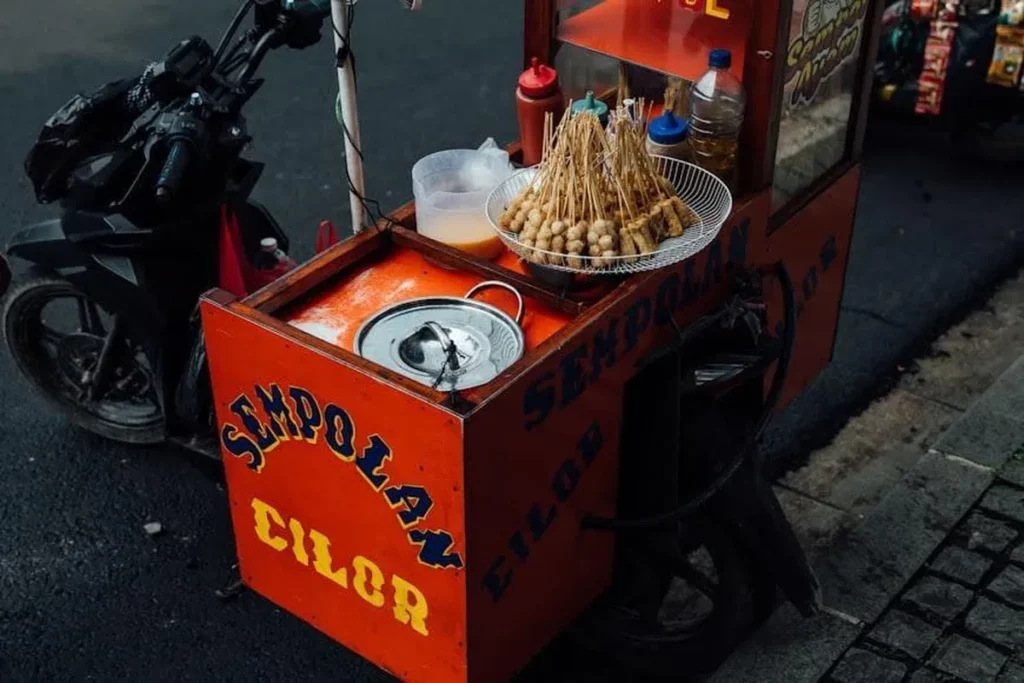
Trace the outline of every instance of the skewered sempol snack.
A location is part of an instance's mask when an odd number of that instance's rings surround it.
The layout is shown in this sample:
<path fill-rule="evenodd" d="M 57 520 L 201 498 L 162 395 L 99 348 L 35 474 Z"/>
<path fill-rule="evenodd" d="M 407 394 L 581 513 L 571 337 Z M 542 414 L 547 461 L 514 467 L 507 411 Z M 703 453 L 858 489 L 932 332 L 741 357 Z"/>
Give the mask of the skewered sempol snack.
<path fill-rule="evenodd" d="M 676 194 L 671 183 L 657 172 L 655 162 L 646 151 L 646 109 L 642 99 L 637 104 L 638 120 L 634 120 L 624 108 L 614 111 L 607 132 L 595 116 L 585 113 L 571 114 L 571 106 L 556 127 L 550 114 L 545 122 L 544 152 L 537 180 L 512 200 L 499 220 L 501 228 L 517 234 L 520 243 L 530 248 L 528 258 L 536 263 L 568 266 L 572 268 L 601 268 L 623 259 L 630 261 L 656 250 L 663 239 L 679 236 L 700 219 Z"/>

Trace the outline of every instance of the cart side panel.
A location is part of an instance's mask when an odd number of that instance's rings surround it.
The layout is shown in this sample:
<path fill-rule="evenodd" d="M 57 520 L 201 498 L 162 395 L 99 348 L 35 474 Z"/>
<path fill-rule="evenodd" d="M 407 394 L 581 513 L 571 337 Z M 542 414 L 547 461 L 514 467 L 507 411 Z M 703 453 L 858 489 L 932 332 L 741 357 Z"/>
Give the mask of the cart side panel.
<path fill-rule="evenodd" d="M 466 680 L 465 532 L 463 515 L 462 428 L 460 418 L 261 323 L 256 313 L 240 305 L 221 306 L 206 298 L 202 308 L 230 504 L 242 578 L 254 590 L 405 681 L 428 683 Z"/>
<path fill-rule="evenodd" d="M 614 551 L 614 535 L 580 529 L 585 515 L 615 516 L 624 389 L 639 361 L 677 335 L 671 321 L 682 326 L 723 303 L 728 266 L 764 264 L 768 193 L 739 207 L 714 244 L 698 256 L 673 268 L 632 278 L 621 298 L 608 306 L 600 304 L 580 318 L 584 325 L 543 359 L 468 417 L 465 427 L 468 561 L 469 680 L 484 683 L 505 680 L 559 633 L 611 583 Z"/>
<path fill-rule="evenodd" d="M 787 403 L 798 395 L 830 362 L 836 336 L 839 314 L 852 238 L 856 205 L 860 186 L 861 166 L 856 164 L 768 237 L 768 249 L 773 260 L 783 260 L 794 284 L 798 318 L 792 362 L 780 405 Z M 773 324 L 781 324 L 781 295 L 777 289 L 770 310 L 774 317 Z"/>

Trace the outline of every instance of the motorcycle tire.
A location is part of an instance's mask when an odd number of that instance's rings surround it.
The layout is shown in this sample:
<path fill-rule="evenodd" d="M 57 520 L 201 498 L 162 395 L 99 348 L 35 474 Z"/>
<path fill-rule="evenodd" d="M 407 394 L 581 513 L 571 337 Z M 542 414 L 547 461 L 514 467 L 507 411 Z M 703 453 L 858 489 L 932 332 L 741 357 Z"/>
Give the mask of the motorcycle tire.
<path fill-rule="evenodd" d="M 12 275 L 8 264 L 2 253 L 0 256 L 0 297 L 3 296 L 11 282 Z"/>
<path fill-rule="evenodd" d="M 43 309 L 48 303 L 61 299 L 74 299 L 95 306 L 85 294 L 70 282 L 52 273 L 34 268 L 15 280 L 3 300 L 0 316 L 0 329 L 8 352 L 21 373 L 49 404 L 76 426 L 110 440 L 136 445 L 161 443 L 166 439 L 165 421 L 159 400 L 155 396 L 155 383 L 150 372 L 148 388 L 144 383 L 139 393 L 152 395 L 151 406 L 137 408 L 131 401 L 119 402 L 105 396 L 92 400 L 74 396 L 74 386 L 62 366 L 67 365 L 61 355 L 65 348 L 77 346 L 74 353 L 86 362 L 103 340 L 80 331 L 63 335 L 55 332 L 42 322 Z M 116 369 L 141 376 L 146 372 L 136 357 Z M 49 356 L 44 346 L 48 341 L 58 347 L 55 359 Z"/>
<path fill-rule="evenodd" d="M 212 389 L 204 338 L 200 324 L 196 324 L 194 331 L 194 340 L 190 354 L 175 395 L 175 402 L 178 415 L 198 434 L 212 435 L 215 430 L 215 422 L 213 410 Z"/>
<path fill-rule="evenodd" d="M 712 611 L 696 629 L 687 633 L 674 633 L 671 629 L 643 624 L 614 597 L 615 588 L 601 598 L 570 630 L 572 640 L 577 647 L 607 660 L 624 680 L 679 681 L 710 673 L 760 623 L 769 616 L 775 603 L 775 585 L 769 578 L 760 573 L 737 538 L 726 525 L 711 521 L 705 516 L 702 520 L 701 546 L 713 563 L 717 578 L 717 594 Z M 638 561 L 656 561 L 652 557 Z"/>

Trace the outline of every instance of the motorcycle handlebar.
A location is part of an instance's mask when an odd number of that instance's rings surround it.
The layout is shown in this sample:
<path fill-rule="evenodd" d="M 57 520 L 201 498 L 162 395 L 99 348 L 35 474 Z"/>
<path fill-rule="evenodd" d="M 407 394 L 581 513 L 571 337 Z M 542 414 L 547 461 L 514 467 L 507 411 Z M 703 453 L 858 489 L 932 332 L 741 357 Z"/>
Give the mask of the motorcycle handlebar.
<path fill-rule="evenodd" d="M 190 164 L 192 156 L 191 144 L 182 137 L 172 142 L 166 159 L 157 180 L 156 187 L 156 198 L 160 201 L 169 201 L 178 193 Z"/>

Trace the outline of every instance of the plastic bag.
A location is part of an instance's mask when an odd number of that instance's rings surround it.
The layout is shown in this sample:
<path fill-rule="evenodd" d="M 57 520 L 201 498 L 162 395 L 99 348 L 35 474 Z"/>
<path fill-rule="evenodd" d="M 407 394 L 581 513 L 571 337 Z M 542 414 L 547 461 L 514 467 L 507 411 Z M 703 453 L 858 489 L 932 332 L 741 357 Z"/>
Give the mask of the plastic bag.
<path fill-rule="evenodd" d="M 109 83 L 90 95 L 76 95 L 48 119 L 26 158 L 24 168 L 33 185 L 37 200 L 43 204 L 60 199 L 66 194 L 69 175 L 79 161 L 101 151 L 103 147 L 117 141 L 130 125 L 133 118 L 125 109 L 125 99 L 138 79 L 126 79 Z"/>

